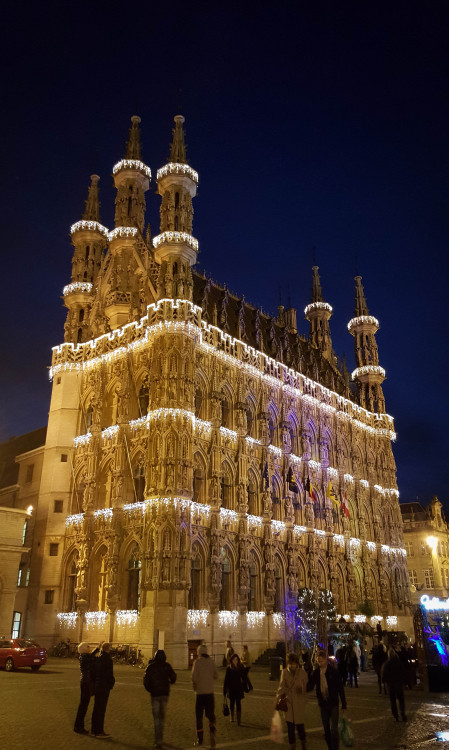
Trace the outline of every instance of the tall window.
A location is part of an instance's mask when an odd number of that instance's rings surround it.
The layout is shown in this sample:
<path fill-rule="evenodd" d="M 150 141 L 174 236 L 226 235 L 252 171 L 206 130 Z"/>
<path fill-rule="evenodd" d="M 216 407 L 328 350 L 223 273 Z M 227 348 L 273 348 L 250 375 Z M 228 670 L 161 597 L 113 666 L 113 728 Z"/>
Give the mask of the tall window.
<path fill-rule="evenodd" d="M 195 416 L 202 419 L 203 394 L 201 388 L 197 387 L 195 391 Z"/>
<path fill-rule="evenodd" d="M 14 639 L 19 637 L 20 633 L 20 627 L 21 623 L 22 613 L 14 610 L 13 614 L 13 618 L 11 638 Z"/>
<path fill-rule="evenodd" d="M 221 489 L 222 507 L 225 508 L 232 509 L 232 493 L 231 478 L 226 468 L 225 470 L 224 468 L 221 480 Z"/>
<path fill-rule="evenodd" d="M 223 396 L 222 400 L 221 417 L 221 426 L 227 428 L 231 428 L 230 419 L 230 410 L 228 400 Z"/>
<path fill-rule="evenodd" d="M 272 506 L 273 520 L 281 520 L 281 510 L 280 491 L 276 480 L 273 475 L 271 485 L 271 494 Z"/>
<path fill-rule="evenodd" d="M 144 502 L 145 480 L 145 471 L 144 466 L 138 465 L 134 470 L 134 480 L 135 500 L 138 502 Z"/>
<path fill-rule="evenodd" d="M 248 511 L 250 515 L 259 515 L 258 499 L 257 494 L 257 486 L 253 476 L 250 474 L 248 485 Z"/>
<path fill-rule="evenodd" d="M 198 547 L 195 543 L 192 548 L 191 577 L 191 585 L 189 593 L 188 605 L 189 609 L 201 609 L 201 586 L 202 564 L 201 556 Z"/>
<path fill-rule="evenodd" d="M 274 421 L 273 416 L 270 411 L 268 423 L 269 433 L 269 442 L 270 444 L 274 444 L 275 434 L 275 425 Z"/>
<path fill-rule="evenodd" d="M 258 568 L 258 564 L 252 555 L 251 559 L 249 572 L 250 574 L 250 585 L 248 607 L 248 611 L 259 611 L 260 608 L 259 603 L 260 596 L 259 595 L 259 588 L 260 578 Z"/>
<path fill-rule="evenodd" d="M 411 541 L 406 541 L 404 544 L 407 554 L 408 557 L 410 557 L 414 556 L 414 549 L 413 542 Z"/>
<path fill-rule="evenodd" d="M 275 612 L 284 612 L 284 597 L 283 586 L 282 573 L 280 565 L 276 565 L 275 572 L 275 587 L 274 606 L 273 608 Z"/>
<path fill-rule="evenodd" d="M 222 548 L 221 554 L 222 558 L 222 586 L 220 594 L 220 610 L 228 610 L 232 609 L 231 600 L 231 594 L 232 596 L 231 587 L 232 583 L 231 578 L 231 565 L 228 552 L 225 548 Z"/>
<path fill-rule="evenodd" d="M 86 414 L 86 432 L 90 432 L 92 426 L 93 418 L 93 408 L 91 404 L 87 409 Z"/>
<path fill-rule="evenodd" d="M 136 551 L 131 556 L 128 562 L 127 573 L 128 577 L 127 596 L 127 609 L 132 610 L 139 610 L 140 604 L 140 574 L 141 564 Z"/>
<path fill-rule="evenodd" d="M 149 405 L 149 390 L 148 383 L 145 381 L 141 386 L 139 393 L 139 404 L 140 416 L 144 416 L 147 414 Z"/>
<path fill-rule="evenodd" d="M 428 568 L 430 569 L 424 570 L 425 580 L 425 584 L 427 588 L 433 589 L 435 586 L 434 579 L 434 575 L 433 568 Z"/>
<path fill-rule="evenodd" d="M 204 479 L 203 472 L 201 468 L 197 467 L 194 471 L 194 502 L 204 502 Z"/>
<path fill-rule="evenodd" d="M 247 435 L 253 437 L 254 437 L 254 416 L 251 402 L 247 399 L 246 417 L 247 425 Z"/>
<path fill-rule="evenodd" d="M 417 572 L 416 570 L 409 570 L 408 573 L 409 577 L 409 581 L 411 585 L 415 585 L 415 587 L 418 583 L 418 579 Z"/>
<path fill-rule="evenodd" d="M 65 611 L 71 612 L 76 611 L 76 593 L 75 593 L 77 578 L 77 568 L 75 560 L 73 560 L 69 568 L 69 572 L 67 578 L 66 601 Z"/>

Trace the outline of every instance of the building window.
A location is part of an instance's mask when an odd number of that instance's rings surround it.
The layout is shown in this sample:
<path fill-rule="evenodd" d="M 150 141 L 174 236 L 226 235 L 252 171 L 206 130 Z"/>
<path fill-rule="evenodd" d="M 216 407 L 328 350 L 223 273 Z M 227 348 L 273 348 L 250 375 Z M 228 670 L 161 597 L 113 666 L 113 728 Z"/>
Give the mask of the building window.
<path fill-rule="evenodd" d="M 260 577 L 258 573 L 258 566 L 254 558 L 251 562 L 249 571 L 250 575 L 250 585 L 249 592 L 248 611 L 259 611 L 259 585 Z"/>
<path fill-rule="evenodd" d="M 67 462 L 68 460 L 68 455 L 66 454 L 61 454 L 61 462 Z"/>
<path fill-rule="evenodd" d="M 280 566 L 276 566 L 275 571 L 275 589 L 274 606 L 273 608 L 274 612 L 284 612 L 285 607 L 284 606 L 283 585 L 282 574 Z"/>
<path fill-rule="evenodd" d="M 141 387 L 139 393 L 139 405 L 140 415 L 143 416 L 147 414 L 149 405 L 149 390 L 148 383 L 144 382 Z"/>
<path fill-rule="evenodd" d="M 194 502 L 204 502 L 204 479 L 202 470 L 199 468 L 195 468 L 194 473 Z"/>
<path fill-rule="evenodd" d="M 425 582 L 426 587 L 432 589 L 435 587 L 434 580 L 433 568 L 429 568 L 431 569 L 424 570 Z"/>
<path fill-rule="evenodd" d="M 62 513 L 63 511 L 63 500 L 55 500 L 54 503 L 54 512 L 57 513 Z"/>
<path fill-rule="evenodd" d="M 417 570 L 409 570 L 408 573 L 409 577 L 409 581 L 411 585 L 417 586 L 418 582 Z"/>
<path fill-rule="evenodd" d="M 49 554 L 51 556 L 58 556 L 59 543 L 50 543 Z"/>
<path fill-rule="evenodd" d="M 195 411 L 195 416 L 199 418 L 202 418 L 203 414 L 202 415 L 203 399 L 203 394 L 201 388 L 197 387 L 195 391 L 195 403 L 194 407 Z"/>
<path fill-rule="evenodd" d="M 46 590 L 45 592 L 45 596 L 44 603 L 47 604 L 52 604 L 54 599 L 54 590 Z"/>
<path fill-rule="evenodd" d="M 17 587 L 20 587 L 22 578 L 23 571 L 23 567 L 22 564 L 19 568 L 18 573 L 17 583 Z"/>
<path fill-rule="evenodd" d="M 220 610 L 232 610 L 231 601 L 231 566 L 227 550 L 222 548 L 221 554 L 222 556 L 222 587 L 220 593 Z"/>
<path fill-rule="evenodd" d="M 188 605 L 189 609 L 201 609 L 201 581 L 202 569 L 201 558 L 198 547 L 197 545 L 193 545 L 192 550 L 193 556 L 191 566 L 191 585 L 189 593 Z"/>
<path fill-rule="evenodd" d="M 413 557 L 414 555 L 414 547 L 413 542 L 409 541 L 406 541 L 404 545 L 407 553 L 407 557 Z"/>
<path fill-rule="evenodd" d="M 26 572 L 25 585 L 27 587 L 28 587 L 30 578 L 30 569 L 28 568 Z"/>
<path fill-rule="evenodd" d="M 221 426 L 227 428 L 231 428 L 230 419 L 230 411 L 228 401 L 223 397 L 222 401 L 221 416 Z"/>
<path fill-rule="evenodd" d="M 144 466 L 140 465 L 134 469 L 134 482 L 135 500 L 138 502 L 144 502 L 145 480 L 145 471 Z"/>
<path fill-rule="evenodd" d="M 221 479 L 221 487 L 222 507 L 228 509 L 232 509 L 232 493 L 231 480 L 229 474 L 225 471 Z"/>
<path fill-rule="evenodd" d="M 34 465 L 35 464 L 31 464 L 27 466 L 26 471 L 26 477 L 25 482 L 27 483 L 31 483 L 33 479 Z"/>
<path fill-rule="evenodd" d="M 128 570 L 127 568 L 128 576 L 127 599 L 127 609 L 132 610 L 139 610 L 140 602 L 140 571 L 141 563 L 136 554 L 133 552 L 128 562 Z"/>
<path fill-rule="evenodd" d="M 69 569 L 70 571 L 67 577 L 66 604 L 65 611 L 71 612 L 76 611 L 76 593 L 75 593 L 77 578 L 77 568 L 75 560 L 73 560 Z"/>
<path fill-rule="evenodd" d="M 23 529 L 22 538 L 22 545 L 25 545 L 26 535 L 28 523 L 28 519 L 26 520 L 25 520 Z"/>
<path fill-rule="evenodd" d="M 12 629 L 11 638 L 13 639 L 18 638 L 20 633 L 20 629 L 22 613 L 14 610 L 13 615 Z"/>

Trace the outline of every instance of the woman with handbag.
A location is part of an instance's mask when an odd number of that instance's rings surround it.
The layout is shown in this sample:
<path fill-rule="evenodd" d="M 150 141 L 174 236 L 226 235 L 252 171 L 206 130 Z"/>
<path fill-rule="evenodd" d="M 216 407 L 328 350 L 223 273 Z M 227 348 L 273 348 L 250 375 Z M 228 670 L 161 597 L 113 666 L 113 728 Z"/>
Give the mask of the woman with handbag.
<path fill-rule="evenodd" d="M 236 707 L 237 713 L 237 724 L 241 726 L 241 701 L 244 696 L 244 687 L 246 683 L 246 675 L 241 663 L 240 658 L 236 653 L 231 657 L 230 664 L 226 670 L 223 691 L 224 699 L 229 695 L 230 703 L 230 721 L 234 722 L 234 707 Z"/>
<path fill-rule="evenodd" d="M 296 741 L 295 737 L 297 733 L 300 740 L 302 750 L 306 749 L 305 716 L 305 710 L 307 679 L 306 673 L 300 665 L 298 656 L 294 653 L 289 653 L 287 659 L 287 668 L 283 670 L 279 686 L 276 695 L 276 709 L 280 711 L 285 711 L 288 733 L 288 738 L 290 746 L 292 750 L 296 747 Z"/>

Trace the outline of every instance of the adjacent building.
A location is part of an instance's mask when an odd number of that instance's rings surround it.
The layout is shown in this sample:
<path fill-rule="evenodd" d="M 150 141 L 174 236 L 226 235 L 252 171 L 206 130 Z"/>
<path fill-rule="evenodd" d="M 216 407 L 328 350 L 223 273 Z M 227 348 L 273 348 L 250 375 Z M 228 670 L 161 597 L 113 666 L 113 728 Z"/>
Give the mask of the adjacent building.
<path fill-rule="evenodd" d="M 449 526 L 444 517 L 441 503 L 435 495 L 428 507 L 424 507 L 420 502 L 401 503 L 400 507 L 403 519 L 404 539 L 404 545 L 407 552 L 407 565 L 412 594 L 412 602 L 418 604 L 420 599 L 423 594 L 444 599 L 449 598 Z"/>

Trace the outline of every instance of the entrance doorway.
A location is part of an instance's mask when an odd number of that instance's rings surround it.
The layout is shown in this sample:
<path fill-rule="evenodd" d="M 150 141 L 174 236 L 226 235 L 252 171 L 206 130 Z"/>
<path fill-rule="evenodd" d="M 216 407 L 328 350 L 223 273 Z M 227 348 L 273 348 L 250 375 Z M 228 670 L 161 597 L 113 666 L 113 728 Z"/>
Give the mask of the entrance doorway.
<path fill-rule="evenodd" d="M 193 664 L 197 657 L 197 652 L 198 646 L 202 644 L 202 640 L 188 640 L 188 668 L 192 668 Z"/>

